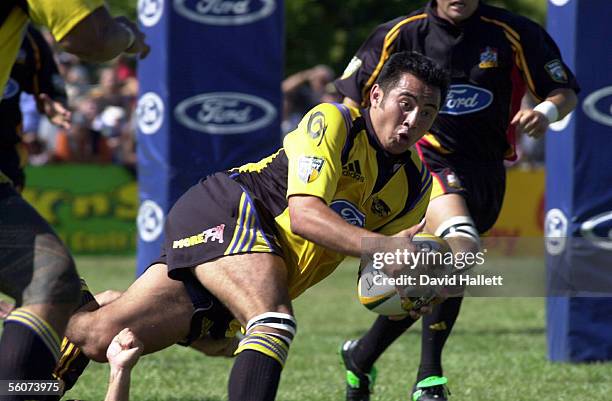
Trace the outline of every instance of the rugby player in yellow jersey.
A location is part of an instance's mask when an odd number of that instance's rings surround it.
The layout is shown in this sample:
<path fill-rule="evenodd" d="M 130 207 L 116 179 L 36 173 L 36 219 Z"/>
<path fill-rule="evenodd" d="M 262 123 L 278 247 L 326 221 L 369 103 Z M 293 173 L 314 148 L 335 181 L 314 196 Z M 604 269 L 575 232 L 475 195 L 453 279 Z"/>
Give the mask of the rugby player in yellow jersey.
<path fill-rule="evenodd" d="M 71 313 L 78 304 L 80 283 L 70 254 L 52 229 L 37 212 L 18 195 L 7 176 L 2 173 L 2 160 L 0 160 L 0 291 L 14 298 L 17 306 L 6 318 L 0 344 L 0 379 L 50 379 L 59 355 L 59 342 Z M 112 18 L 105 7 L 103 0 L 1 0 L 0 5 L 0 94 L 3 91 L 19 49 L 29 20 L 46 27 L 65 50 L 90 61 L 107 61 L 124 52 L 145 56 L 148 51 L 143 35 L 133 23 L 123 17 Z M 3 396 L 2 400 L 22 399 L 24 396 Z M 29 400 L 47 398 L 40 396 L 26 395 Z"/>
<path fill-rule="evenodd" d="M 432 178 L 412 147 L 428 130 L 435 119 L 448 85 L 448 75 L 431 60 L 417 53 L 403 52 L 390 57 L 370 92 L 371 107 L 365 109 L 349 108 L 339 104 L 320 104 L 307 113 L 297 128 L 285 138 L 283 148 L 261 161 L 207 177 L 187 191 L 170 210 L 165 227 L 165 242 L 161 257 L 118 298 L 96 310 L 75 313 L 68 326 L 67 337 L 90 358 L 105 362 L 105 352 L 113 336 L 126 326 L 144 343 L 144 353 L 151 353 L 178 342 L 189 343 L 207 353 L 230 353 L 235 349 L 237 355 L 229 382 L 229 401 L 273 400 L 275 396 L 281 372 L 297 327 L 290 301 L 330 274 L 347 255 L 361 256 L 363 238 L 389 236 L 409 239 L 424 226 L 420 223 L 427 208 Z M 239 344 L 232 338 L 241 325 L 246 333 Z M 66 363 L 61 376 L 71 369 Z"/>

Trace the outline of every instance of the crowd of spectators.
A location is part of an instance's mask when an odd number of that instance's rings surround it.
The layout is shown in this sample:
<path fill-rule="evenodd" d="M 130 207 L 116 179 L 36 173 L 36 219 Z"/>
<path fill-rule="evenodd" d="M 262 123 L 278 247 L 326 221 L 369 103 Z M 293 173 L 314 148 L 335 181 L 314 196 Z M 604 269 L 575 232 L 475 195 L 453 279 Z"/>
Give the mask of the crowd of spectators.
<path fill-rule="evenodd" d="M 30 152 L 29 162 L 33 165 L 41 165 L 52 162 L 111 163 L 122 165 L 135 172 L 136 163 L 135 148 L 136 117 L 135 112 L 138 90 L 134 59 L 122 56 L 105 65 L 95 66 L 81 62 L 77 57 L 61 51 L 49 34 L 44 35 L 54 51 L 55 60 L 65 82 L 68 99 L 68 106 L 72 112 L 72 125 L 70 129 L 64 129 L 51 124 L 45 116 L 39 114 L 33 96 L 23 92 L 20 102 L 23 115 L 23 138 Z"/>

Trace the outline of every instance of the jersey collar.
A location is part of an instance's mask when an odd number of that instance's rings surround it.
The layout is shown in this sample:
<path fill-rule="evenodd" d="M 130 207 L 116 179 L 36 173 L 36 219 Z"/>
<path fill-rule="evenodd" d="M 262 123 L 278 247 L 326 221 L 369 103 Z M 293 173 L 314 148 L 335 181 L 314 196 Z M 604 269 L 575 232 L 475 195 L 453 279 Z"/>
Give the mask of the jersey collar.
<path fill-rule="evenodd" d="M 436 24 L 452 32 L 455 31 L 462 31 L 468 26 L 474 23 L 474 21 L 478 21 L 480 16 L 483 5 L 480 0 L 476 11 L 470 17 L 457 26 L 444 19 L 439 17 L 437 13 L 437 4 L 436 0 L 430 0 L 427 4 L 425 8 L 429 18 Z"/>
<path fill-rule="evenodd" d="M 395 155 L 387 152 L 382 146 L 375 132 L 370 116 L 370 107 L 364 109 L 360 109 L 360 112 L 365 122 L 365 128 L 368 140 L 370 145 L 376 150 L 377 153 L 385 157 L 383 158 L 394 164 L 400 163 L 403 164 L 411 162 L 411 151 L 409 150 L 399 155 Z"/>

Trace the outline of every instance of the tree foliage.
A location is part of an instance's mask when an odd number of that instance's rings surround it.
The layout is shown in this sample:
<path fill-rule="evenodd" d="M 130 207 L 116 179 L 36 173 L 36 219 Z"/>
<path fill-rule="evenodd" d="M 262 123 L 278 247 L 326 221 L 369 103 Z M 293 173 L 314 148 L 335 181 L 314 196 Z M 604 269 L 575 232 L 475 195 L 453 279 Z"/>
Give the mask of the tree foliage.
<path fill-rule="evenodd" d="M 304 0 L 284 0 L 285 14 L 286 48 L 285 57 L 287 75 L 302 69 L 308 68 L 318 64 L 326 64 L 332 67 L 337 75 L 341 72 L 360 45 L 377 25 L 402 15 L 405 15 L 425 4 L 426 0 Z M 500 6 L 528 17 L 540 23 L 544 22 L 546 0 L 487 0 L 488 4 Z"/>

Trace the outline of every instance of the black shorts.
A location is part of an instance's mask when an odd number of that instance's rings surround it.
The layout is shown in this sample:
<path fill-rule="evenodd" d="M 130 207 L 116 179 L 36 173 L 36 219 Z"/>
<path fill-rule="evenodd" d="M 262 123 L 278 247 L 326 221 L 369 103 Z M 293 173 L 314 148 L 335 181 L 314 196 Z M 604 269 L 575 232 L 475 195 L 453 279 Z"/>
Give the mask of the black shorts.
<path fill-rule="evenodd" d="M 208 334 L 216 338 L 230 336 L 238 328 L 231 324 L 233 317 L 228 309 L 193 276 L 192 268 L 223 256 L 244 253 L 265 252 L 277 254 L 282 257 L 282 252 L 278 242 L 274 218 L 259 199 L 226 173 L 217 173 L 193 186 L 179 198 L 168 214 L 165 225 L 165 241 L 161 256 L 155 263 L 167 264 L 169 277 L 183 282 L 189 294 L 195 309 L 189 342 Z"/>
<path fill-rule="evenodd" d="M 482 234 L 489 230 L 495 223 L 500 213 L 505 192 L 506 180 L 506 172 L 502 160 L 496 161 L 476 162 L 457 154 L 444 155 L 423 146 L 418 146 L 420 156 L 427 166 L 434 177 L 434 188 L 432 192 L 432 198 L 445 193 L 456 193 L 462 195 L 466 201 L 470 214 L 473 219 L 477 229 Z"/>

